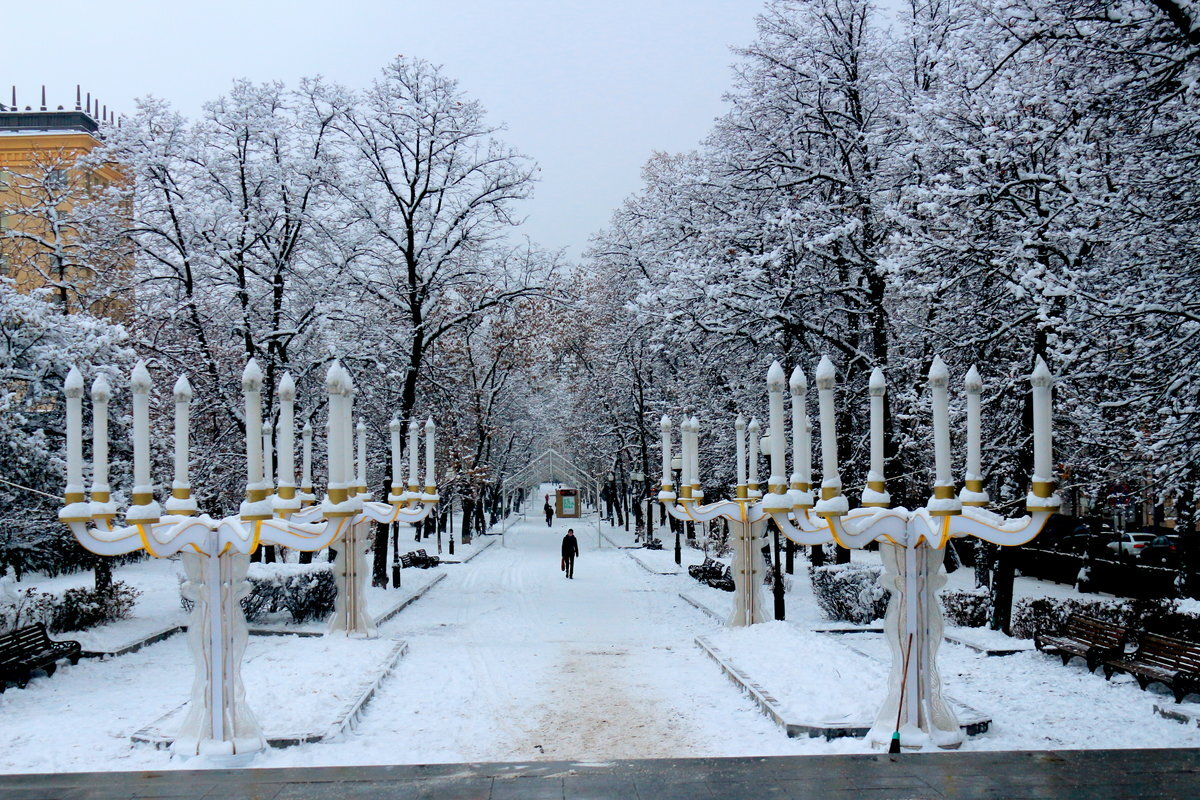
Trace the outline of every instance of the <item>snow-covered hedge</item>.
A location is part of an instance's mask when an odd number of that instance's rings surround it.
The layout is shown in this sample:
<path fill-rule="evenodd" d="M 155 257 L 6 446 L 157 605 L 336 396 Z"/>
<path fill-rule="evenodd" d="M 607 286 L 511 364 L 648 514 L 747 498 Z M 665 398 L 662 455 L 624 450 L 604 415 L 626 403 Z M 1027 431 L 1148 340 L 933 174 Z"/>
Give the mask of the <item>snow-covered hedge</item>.
<path fill-rule="evenodd" d="M 274 614 L 287 611 L 292 622 L 298 624 L 326 617 L 333 612 L 336 588 L 331 565 L 327 563 L 297 564 L 282 563 L 250 563 L 247 577 L 252 589 L 241 602 L 247 620 L 253 622 L 264 621 Z M 192 603 L 181 596 L 181 602 L 184 608 L 190 611 Z"/>
<path fill-rule="evenodd" d="M 1116 598 L 1079 598 L 1046 597 L 1021 599 L 1014 607 L 1011 626 L 1013 635 L 1019 638 L 1031 638 L 1039 631 L 1053 634 L 1061 632 L 1070 616 L 1077 613 L 1130 628 L 1134 635 L 1143 630 L 1200 643 L 1200 614 L 1194 602 L 1168 599 L 1148 600 Z"/>
<path fill-rule="evenodd" d="M 852 563 L 827 565 L 809 568 L 815 597 L 819 606 L 830 619 L 846 621 L 858 624 L 867 624 L 884 616 L 888 602 L 888 593 L 878 582 L 883 567 Z"/>
<path fill-rule="evenodd" d="M 966 627 L 983 627 L 988 624 L 992 608 L 989 592 L 985 587 L 972 590 L 943 590 L 939 595 L 947 623 L 952 625 Z"/>
<path fill-rule="evenodd" d="M 39 623 L 45 624 L 50 631 L 56 633 L 81 630 L 109 622 L 129 617 L 140 591 L 122 582 L 113 582 L 110 592 L 104 593 L 85 587 L 68 588 L 61 596 L 33 589 L 18 590 L 6 585 L 0 597 L 0 633 L 9 632 L 17 628 Z"/>

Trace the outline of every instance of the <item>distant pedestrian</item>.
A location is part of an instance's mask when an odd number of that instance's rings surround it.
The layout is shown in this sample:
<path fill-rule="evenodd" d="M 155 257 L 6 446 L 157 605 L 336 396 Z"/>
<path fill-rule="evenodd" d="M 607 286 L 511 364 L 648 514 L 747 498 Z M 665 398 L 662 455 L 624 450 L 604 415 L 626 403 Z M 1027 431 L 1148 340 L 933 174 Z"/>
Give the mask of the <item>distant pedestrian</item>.
<path fill-rule="evenodd" d="M 573 529 L 568 529 L 567 533 L 562 540 L 562 568 L 565 573 L 566 578 L 573 579 L 573 571 L 575 559 L 579 553 L 578 542 L 574 534 Z"/>
<path fill-rule="evenodd" d="M 548 528 L 552 525 L 554 514 L 554 509 L 549 500 L 549 496 L 547 496 L 544 507 L 544 512 Z"/>

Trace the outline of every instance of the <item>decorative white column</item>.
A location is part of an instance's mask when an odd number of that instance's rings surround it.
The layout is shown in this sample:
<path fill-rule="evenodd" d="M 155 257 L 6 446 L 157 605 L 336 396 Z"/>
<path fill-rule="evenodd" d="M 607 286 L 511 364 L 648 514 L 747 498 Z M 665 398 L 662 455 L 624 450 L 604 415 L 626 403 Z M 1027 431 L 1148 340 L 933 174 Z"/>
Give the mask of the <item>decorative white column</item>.
<path fill-rule="evenodd" d="M 756 499 L 762 496 L 759 487 L 758 470 L 760 435 L 761 428 L 757 418 L 751 418 L 748 427 L 748 470 L 747 487 L 748 497 Z"/>
<path fill-rule="evenodd" d="M 312 464 L 312 454 L 313 428 L 310 420 L 306 422 L 302 432 L 302 462 L 301 487 L 298 495 L 302 506 L 306 506 L 314 502 L 316 498 L 313 489 Z"/>
<path fill-rule="evenodd" d="M 296 386 L 290 372 L 284 372 L 280 380 L 277 392 L 279 400 L 279 414 L 276 430 L 278 463 L 277 470 L 277 491 L 273 501 L 273 508 L 279 516 L 286 518 L 301 508 L 303 499 L 297 494 L 295 480 L 294 447 L 295 431 L 294 408 L 296 396 Z"/>
<path fill-rule="evenodd" d="M 792 398 L 793 473 L 790 478 L 790 491 L 793 507 L 798 509 L 809 508 L 813 506 L 811 463 L 811 426 L 808 416 L 806 402 L 807 382 L 802 369 L 795 367 L 789 378 L 789 386 Z"/>
<path fill-rule="evenodd" d="M 191 489 L 189 473 L 189 443 L 190 403 L 194 394 L 186 375 L 181 375 L 173 388 L 175 437 L 174 462 L 174 477 L 171 494 L 165 504 L 166 512 L 173 515 L 188 516 L 195 514 L 198 510 L 196 502 L 191 496 Z"/>
<path fill-rule="evenodd" d="M 93 404 L 93 481 L 91 489 L 90 513 L 93 519 L 102 524 L 110 524 L 117 514 L 116 504 L 111 501 L 110 487 L 108 481 L 108 403 L 111 397 L 111 387 L 106 377 L 102 372 L 93 382 L 91 393 Z"/>
<path fill-rule="evenodd" d="M 73 365 L 68 373 L 64 386 L 64 391 L 66 398 L 66 417 L 67 481 L 64 491 L 64 505 L 60 512 L 60 521 L 91 521 L 91 509 L 86 500 L 83 482 L 83 449 L 82 400 L 84 392 L 83 374 Z"/>
<path fill-rule="evenodd" d="M 134 474 L 131 503 L 126 513 L 126 523 L 147 525 L 158 521 L 161 515 L 161 508 L 154 498 L 150 470 L 149 396 L 152 386 L 151 378 L 144 362 L 138 361 L 131 374 L 130 386 L 132 394 L 133 416 Z"/>
<path fill-rule="evenodd" d="M 877 367 L 872 372 L 869 382 L 870 408 L 870 442 L 871 456 L 867 484 L 862 493 L 862 506 L 867 507 L 888 507 L 892 501 L 887 491 L 885 480 L 884 425 L 884 402 L 886 391 L 886 382 L 882 370 Z"/>
<path fill-rule="evenodd" d="M 744 416 L 740 412 L 735 421 L 735 438 L 736 480 L 735 491 L 738 498 L 747 498 L 746 428 L 747 424 Z"/>
<path fill-rule="evenodd" d="M 965 377 L 964 386 L 967 397 L 967 451 L 964 487 L 958 495 L 963 506 L 986 507 L 989 503 L 990 499 L 984 488 L 981 461 L 981 408 L 982 380 L 976 367 L 972 366 Z"/>
<path fill-rule="evenodd" d="M 842 486 L 838 466 L 835 402 L 836 370 L 831 360 L 823 355 L 818 365 L 815 376 L 817 387 L 821 429 L 822 479 L 820 500 L 814 506 L 815 513 L 823 517 L 844 515 L 848 510 L 848 502 L 842 492 Z"/>
<path fill-rule="evenodd" d="M 954 515 L 961 511 L 962 505 L 956 496 L 952 472 L 948 393 L 949 371 L 940 356 L 935 356 L 928 375 L 928 381 L 931 393 L 935 464 L 935 475 L 933 495 L 927 505 L 929 512 L 935 515 Z"/>

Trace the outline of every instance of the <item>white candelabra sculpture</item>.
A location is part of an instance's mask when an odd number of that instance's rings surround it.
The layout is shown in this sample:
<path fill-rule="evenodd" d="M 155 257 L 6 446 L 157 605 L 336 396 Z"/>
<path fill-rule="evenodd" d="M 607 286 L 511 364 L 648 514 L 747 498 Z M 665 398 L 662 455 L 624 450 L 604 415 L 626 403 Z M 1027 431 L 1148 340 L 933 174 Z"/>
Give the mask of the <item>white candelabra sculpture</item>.
<path fill-rule="evenodd" d="M 702 505 L 704 496 L 699 477 L 698 437 L 699 421 L 694 417 L 680 423 L 681 475 L 678 498 L 671 487 L 671 421 L 666 415 L 661 419 L 663 479 L 658 499 L 675 519 L 682 521 L 705 522 L 723 518 L 731 524 L 735 539 L 732 567 L 735 586 L 734 609 L 726 624 L 736 627 L 768 621 L 761 591 L 765 566 L 760 549 L 764 541 L 767 516 L 762 507 L 757 474 L 758 421 L 753 419 L 748 425 L 740 414 L 736 421 L 737 441 L 737 482 L 735 499 Z M 747 427 L 749 431 L 749 475 L 747 479 Z"/>
<path fill-rule="evenodd" d="M 424 488 L 418 484 L 418 463 L 421 426 L 414 419 L 409 426 L 409 473 L 407 491 L 400 481 L 400 422 L 394 419 L 389 423 L 392 474 L 387 503 L 373 502 L 366 486 L 366 428 L 364 424 L 353 425 L 353 399 L 356 393 L 349 371 L 335 363 L 327 375 L 326 386 L 329 396 L 329 436 L 346 444 L 335 452 L 330 450 L 327 498 L 319 505 L 302 509 L 295 517 L 302 520 L 347 519 L 347 524 L 342 529 L 333 568 L 337 593 L 328 631 L 366 639 L 377 635 L 376 625 L 365 600 L 365 589 L 371 573 L 366 551 L 371 544 L 369 522 L 390 524 L 396 521 L 414 524 L 427 518 L 439 500 L 435 479 L 435 425 L 431 418 L 424 425 L 426 443 Z M 310 461 L 311 432 L 306 430 L 305 465 Z M 358 439 L 357 475 L 354 460 L 354 433 Z M 304 480 L 306 493 L 311 495 L 307 465 Z"/>
<path fill-rule="evenodd" d="M 348 406 L 333 399 L 344 398 L 349 375 L 335 362 L 328 381 L 331 417 L 340 423 L 329 427 L 330 487 L 317 513 L 301 507 L 314 498 L 311 491 L 311 426 L 305 426 L 303 491 L 298 495 L 294 483 L 294 382 L 286 372 L 280 383 L 278 492 L 272 497 L 269 461 L 270 437 L 262 424 L 262 373 L 252 359 L 244 369 L 247 487 L 239 515 L 217 520 L 198 514 L 189 479 L 188 442 L 189 412 L 192 390 L 185 376 L 175 383 L 174 481 L 164 510 L 156 503 L 150 473 L 149 373 L 142 361 L 135 366 L 130 379 L 133 408 L 134 486 L 124 525 L 113 524 L 118 513 L 108 486 L 108 403 L 112 391 L 103 373 L 93 382 L 93 482 L 89 504 L 83 489 L 82 374 L 73 366 L 66 379 L 67 485 L 60 517 L 83 547 L 105 557 L 142 550 L 161 559 L 180 553 L 185 571 L 184 596 L 194 604 L 187 634 L 195 665 L 190 706 L 171 749 L 179 755 L 242 756 L 263 750 L 267 743 L 246 700 L 240 669 L 249 630 L 239 601 L 248 592 L 246 577 L 250 553 L 261 544 L 275 544 L 302 551 L 321 550 L 348 533 L 361 518 L 382 516 L 380 505 L 349 497 L 346 469 L 349 463 Z M 389 495 L 388 519 L 424 517 L 429 508 L 404 510 L 413 501 L 437 502 L 430 470 L 425 494 L 415 493 L 415 481 L 407 493 Z M 426 427 L 432 465 L 433 423 Z M 351 586 L 339 585 L 339 603 L 343 593 L 354 594 Z"/>
<path fill-rule="evenodd" d="M 943 699 L 937 661 L 944 623 L 936 593 L 944 584 L 944 549 L 950 538 L 973 536 L 1006 547 L 1032 541 L 1061 504 L 1052 480 L 1051 388 L 1055 380 L 1040 357 L 1030 378 L 1033 394 L 1034 472 L 1026 504 L 1029 515 L 1009 520 L 984 508 L 990 500 L 983 488 L 980 439 L 980 399 L 983 384 L 974 366 L 967 374 L 967 455 L 963 489 L 956 494 L 951 465 L 948 391 L 949 373 L 940 357 L 935 357 L 929 375 L 933 409 L 935 471 L 933 495 L 923 508 L 891 507 L 884 476 L 883 403 L 886 385 L 882 371 L 876 368 L 870 379 L 871 445 L 870 467 L 861 507 L 851 510 L 843 492 L 838 468 L 835 399 L 836 371 L 828 358 L 822 358 L 816 372 L 821 433 L 822 477 L 819 499 L 814 501 L 811 465 L 811 431 L 804 397 L 808 385 L 798 368 L 791 373 L 793 466 L 789 489 L 784 483 L 784 429 L 783 370 L 777 362 L 768 371 L 771 474 L 768 494 L 755 504 L 746 504 L 745 518 L 772 517 L 784 535 L 799 545 L 821 545 L 831 542 L 846 548 L 860 548 L 879 541 L 884 570 L 881 582 L 892 594 L 885 620 L 885 634 L 893 656 L 887 695 L 867 739 L 881 746 L 898 734 L 904 748 L 957 747 L 965 738 L 955 713 Z M 681 497 L 678 510 L 666 470 L 660 497 L 676 516 L 687 513 L 687 500 Z M 751 587 L 738 583 L 738 592 L 753 598 L 759 580 Z M 664 452 L 669 446 L 669 422 L 663 418 Z M 741 442 L 739 433 L 739 485 L 742 479 Z M 746 577 L 735 570 L 735 583 Z"/>

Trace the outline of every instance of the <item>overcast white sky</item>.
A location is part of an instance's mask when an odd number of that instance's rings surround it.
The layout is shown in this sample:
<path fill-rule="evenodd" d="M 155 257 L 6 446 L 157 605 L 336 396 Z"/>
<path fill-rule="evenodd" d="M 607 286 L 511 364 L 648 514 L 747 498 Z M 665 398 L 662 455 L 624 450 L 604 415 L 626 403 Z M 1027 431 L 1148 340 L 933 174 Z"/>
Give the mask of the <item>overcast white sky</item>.
<path fill-rule="evenodd" d="M 233 79 L 280 80 L 293 86 L 300 76 L 318 74 L 356 89 L 365 86 L 395 54 L 422 57 L 445 66 L 466 92 L 486 105 L 491 119 L 508 125 L 507 141 L 539 162 L 543 174 L 534 200 L 527 204 L 527 234 L 548 247 L 567 247 L 568 257 L 579 257 L 589 235 L 606 224 L 612 210 L 639 186 L 639 169 L 654 150 L 676 152 L 694 147 L 723 109 L 721 96 L 730 83 L 731 46 L 750 43 L 761 0 L 342 0 L 335 2 L 260 0 L 176 1 L 111 0 L 104 3 L 63 0 L 53 3 L 27 2 L 6 5 L 0 60 L 0 97 L 7 103 L 11 84 L 17 84 L 19 106 L 36 104 L 40 85 L 46 84 L 50 106 L 73 104 L 76 82 L 117 112 L 132 112 L 136 97 L 154 93 L 193 116 L 204 102 L 225 92 Z"/>

